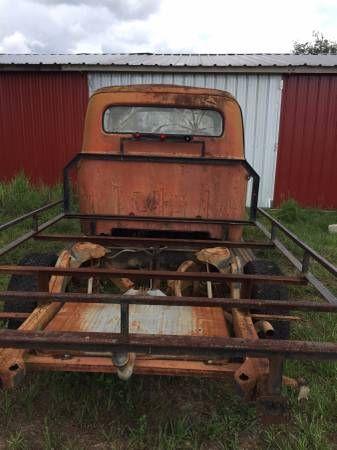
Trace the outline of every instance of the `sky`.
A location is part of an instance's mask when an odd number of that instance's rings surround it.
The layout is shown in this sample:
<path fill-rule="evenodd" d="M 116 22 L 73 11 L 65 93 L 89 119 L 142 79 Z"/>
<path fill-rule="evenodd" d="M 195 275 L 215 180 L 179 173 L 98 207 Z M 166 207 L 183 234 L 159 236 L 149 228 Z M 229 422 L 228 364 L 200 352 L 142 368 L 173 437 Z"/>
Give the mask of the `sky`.
<path fill-rule="evenodd" d="M 233 0 L 89 0 L 0 0 L 0 53 L 125 53 L 132 52 L 181 53 L 276 53 L 291 52 L 294 41 L 304 42 L 312 39 L 313 30 L 322 32 L 328 39 L 337 40 L 337 0 Z"/>

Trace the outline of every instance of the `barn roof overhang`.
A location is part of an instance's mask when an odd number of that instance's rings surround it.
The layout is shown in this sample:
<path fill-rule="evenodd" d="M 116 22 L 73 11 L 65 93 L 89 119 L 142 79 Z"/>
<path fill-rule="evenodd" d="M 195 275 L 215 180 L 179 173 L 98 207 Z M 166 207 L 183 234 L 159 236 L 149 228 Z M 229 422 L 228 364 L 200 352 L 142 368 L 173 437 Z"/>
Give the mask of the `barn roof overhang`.
<path fill-rule="evenodd" d="M 0 71 L 91 71 L 140 72 L 221 73 L 276 73 L 281 74 L 292 73 L 313 74 L 318 73 L 337 74 L 337 55 L 305 55 L 283 54 L 148 54 L 134 54 L 96 54 L 40 55 L 34 54 L 18 55 L 0 54 Z"/>

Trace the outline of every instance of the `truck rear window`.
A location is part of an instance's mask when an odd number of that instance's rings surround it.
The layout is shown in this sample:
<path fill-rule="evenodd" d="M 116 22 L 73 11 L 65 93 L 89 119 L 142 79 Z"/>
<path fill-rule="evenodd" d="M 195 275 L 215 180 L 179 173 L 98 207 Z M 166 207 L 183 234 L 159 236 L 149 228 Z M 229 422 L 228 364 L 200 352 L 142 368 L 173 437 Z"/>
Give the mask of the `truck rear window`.
<path fill-rule="evenodd" d="M 146 133 L 176 135 L 188 135 L 217 137 L 221 135 L 223 131 L 223 117 L 218 111 L 209 109 L 193 109 L 153 106 L 111 106 L 106 109 L 103 119 L 103 127 L 105 132 L 110 133 Z"/>

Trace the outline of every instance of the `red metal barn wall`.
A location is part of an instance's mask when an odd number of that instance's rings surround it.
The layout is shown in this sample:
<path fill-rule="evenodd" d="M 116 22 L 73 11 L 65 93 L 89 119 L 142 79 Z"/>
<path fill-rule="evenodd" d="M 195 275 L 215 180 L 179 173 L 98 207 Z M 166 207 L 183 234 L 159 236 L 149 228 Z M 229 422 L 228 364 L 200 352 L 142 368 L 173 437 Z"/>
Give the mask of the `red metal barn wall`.
<path fill-rule="evenodd" d="M 274 201 L 276 205 L 289 198 L 295 199 L 300 205 L 331 209 L 337 207 L 337 75 L 286 75 L 284 81 L 280 125 L 278 155 Z"/>
<path fill-rule="evenodd" d="M 0 179 L 7 180 L 22 171 L 36 183 L 42 182 L 52 184 L 60 180 L 63 167 L 81 148 L 84 119 L 88 98 L 87 75 L 77 72 L 1 72 L 0 79 Z"/>

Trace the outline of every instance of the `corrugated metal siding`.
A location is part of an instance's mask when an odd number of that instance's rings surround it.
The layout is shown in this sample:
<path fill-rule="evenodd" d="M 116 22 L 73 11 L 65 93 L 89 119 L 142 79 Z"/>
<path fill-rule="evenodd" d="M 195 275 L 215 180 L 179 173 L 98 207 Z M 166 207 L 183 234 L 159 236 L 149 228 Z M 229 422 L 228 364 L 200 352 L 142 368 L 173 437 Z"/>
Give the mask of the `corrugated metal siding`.
<path fill-rule="evenodd" d="M 172 84 L 189 86 L 215 88 L 227 91 L 234 95 L 241 105 L 245 129 L 246 157 L 261 177 L 260 197 L 259 202 L 261 206 L 269 206 L 273 198 L 276 160 L 276 147 L 278 136 L 279 117 L 281 98 L 281 75 L 213 74 L 140 73 L 128 72 L 93 72 L 88 75 L 90 95 L 93 91 L 106 86 L 146 83 Z"/>
<path fill-rule="evenodd" d="M 57 182 L 61 177 L 63 167 L 81 148 L 84 118 L 88 97 L 87 76 L 80 73 L 14 73 L 0 73 L 0 134 L 1 152 L 0 179 L 9 179 L 20 171 L 24 171 L 34 182 L 42 181 L 51 184 Z"/>
<path fill-rule="evenodd" d="M 312 75 L 308 76 L 292 75 L 284 77 L 284 91 L 283 95 L 275 194 L 275 203 L 279 204 L 289 198 L 293 198 L 302 205 L 326 208 L 337 208 L 336 172 L 337 166 L 337 75 Z"/>

